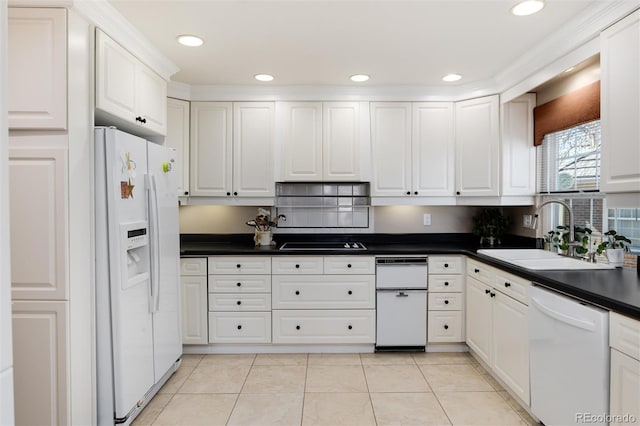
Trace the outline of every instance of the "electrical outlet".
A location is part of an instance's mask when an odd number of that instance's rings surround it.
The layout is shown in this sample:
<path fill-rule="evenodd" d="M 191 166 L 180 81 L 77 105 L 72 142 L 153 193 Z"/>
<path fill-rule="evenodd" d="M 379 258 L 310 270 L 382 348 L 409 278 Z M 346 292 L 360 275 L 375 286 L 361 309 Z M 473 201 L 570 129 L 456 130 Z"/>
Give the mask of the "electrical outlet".
<path fill-rule="evenodd" d="M 424 226 L 431 226 L 431 214 L 427 213 L 425 213 L 423 217 L 423 222 Z"/>
<path fill-rule="evenodd" d="M 532 215 L 523 215 L 523 227 L 525 227 L 530 228 L 532 225 Z"/>

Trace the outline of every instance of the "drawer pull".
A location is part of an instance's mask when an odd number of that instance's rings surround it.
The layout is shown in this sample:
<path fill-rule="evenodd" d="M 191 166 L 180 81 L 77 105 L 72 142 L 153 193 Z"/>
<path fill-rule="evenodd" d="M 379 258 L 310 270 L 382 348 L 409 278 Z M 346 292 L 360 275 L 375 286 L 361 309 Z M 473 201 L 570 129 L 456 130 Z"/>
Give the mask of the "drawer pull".
<path fill-rule="evenodd" d="M 505 281 L 504 286 L 507 288 L 511 286 L 511 283 L 507 282 L 506 283 Z"/>
<path fill-rule="evenodd" d="M 348 328 L 350 330 L 352 330 L 353 326 L 352 328 L 352 325 L 349 325 Z"/>
<path fill-rule="evenodd" d="M 242 328 L 242 325 L 238 325 L 237 328 L 239 330 L 243 329 Z"/>
<path fill-rule="evenodd" d="M 237 264 L 236 266 L 237 268 L 241 268 L 241 264 Z"/>
<path fill-rule="evenodd" d="M 300 266 L 301 265 L 297 264 L 296 263 L 295 268 L 300 268 Z"/>
<path fill-rule="evenodd" d="M 295 295 L 300 295 L 300 291 L 296 290 L 295 293 Z"/>
<path fill-rule="evenodd" d="M 444 300 L 444 304 L 447 305 L 449 304 L 449 301 L 448 300 Z"/>
<path fill-rule="evenodd" d="M 237 284 L 237 287 L 240 287 L 242 285 L 241 282 L 237 282 L 236 286 Z"/>
<path fill-rule="evenodd" d="M 352 264 L 348 264 L 347 266 L 348 268 L 352 268 Z"/>
<path fill-rule="evenodd" d="M 449 327 L 446 323 L 444 326 L 445 331 L 446 329 L 447 331 Z"/>
<path fill-rule="evenodd" d="M 300 325 L 296 325 L 296 330 L 300 330 L 301 326 L 300 328 Z"/>
<path fill-rule="evenodd" d="M 449 286 L 449 282 L 444 282 L 444 286 Z"/>
<path fill-rule="evenodd" d="M 350 290 L 348 290 L 348 295 L 352 295 L 354 293 Z"/>
<path fill-rule="evenodd" d="M 475 268 L 474 271 L 475 273 L 479 273 L 481 271 L 479 269 Z"/>
<path fill-rule="evenodd" d="M 237 305 L 241 305 L 241 301 L 237 301 Z"/>
<path fill-rule="evenodd" d="M 490 295 L 491 297 L 495 297 L 497 295 L 495 293 L 491 292 Z"/>
<path fill-rule="evenodd" d="M 485 289 L 485 294 L 489 294 L 490 292 L 490 290 L 489 289 Z"/>
<path fill-rule="evenodd" d="M 449 266 L 448 262 L 447 264 L 446 262 L 444 265 L 445 268 L 448 268 Z"/>

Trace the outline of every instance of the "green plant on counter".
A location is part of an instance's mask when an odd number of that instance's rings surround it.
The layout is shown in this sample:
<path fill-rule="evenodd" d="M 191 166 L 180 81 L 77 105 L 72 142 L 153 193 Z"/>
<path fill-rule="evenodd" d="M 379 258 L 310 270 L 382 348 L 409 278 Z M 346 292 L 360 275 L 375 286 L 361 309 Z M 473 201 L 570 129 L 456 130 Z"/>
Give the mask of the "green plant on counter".
<path fill-rule="evenodd" d="M 631 243 L 631 240 L 624 236 L 620 235 L 614 230 L 609 230 L 602 235 L 606 236 L 606 239 L 603 238 L 602 242 L 598 245 L 597 249 L 597 253 L 601 254 L 607 249 L 622 249 L 626 252 L 629 252 Z"/>
<path fill-rule="evenodd" d="M 562 251 L 566 252 L 569 247 L 569 227 L 565 225 L 558 225 L 555 230 L 550 230 L 545 237 L 545 241 Z M 575 241 L 581 244 L 574 249 L 576 254 L 585 254 L 589 252 L 589 241 L 593 231 L 587 227 L 574 226 Z"/>
<path fill-rule="evenodd" d="M 510 221 L 508 217 L 504 216 L 498 208 L 485 208 L 480 213 L 473 217 L 473 224 L 472 233 L 480 238 L 481 245 L 486 237 L 491 243 L 492 239 L 496 239 L 499 245 L 501 243 L 501 239 L 506 232 L 510 224 Z"/>

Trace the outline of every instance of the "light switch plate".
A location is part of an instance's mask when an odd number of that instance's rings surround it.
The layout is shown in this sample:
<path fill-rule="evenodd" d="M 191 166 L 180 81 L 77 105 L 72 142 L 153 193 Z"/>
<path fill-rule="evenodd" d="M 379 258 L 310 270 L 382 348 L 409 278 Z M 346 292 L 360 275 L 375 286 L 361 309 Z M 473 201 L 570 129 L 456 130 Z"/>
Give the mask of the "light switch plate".
<path fill-rule="evenodd" d="M 423 222 L 424 226 L 431 226 L 431 214 L 427 213 L 425 213 L 423 217 Z"/>
<path fill-rule="evenodd" d="M 532 224 L 532 215 L 523 215 L 523 225 L 521 226 L 525 227 L 530 228 Z"/>

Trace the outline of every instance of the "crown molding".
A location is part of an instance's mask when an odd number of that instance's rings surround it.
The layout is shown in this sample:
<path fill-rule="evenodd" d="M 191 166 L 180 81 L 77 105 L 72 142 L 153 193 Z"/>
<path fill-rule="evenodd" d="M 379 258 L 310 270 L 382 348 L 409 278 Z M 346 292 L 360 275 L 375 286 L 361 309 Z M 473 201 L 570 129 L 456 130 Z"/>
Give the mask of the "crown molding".
<path fill-rule="evenodd" d="M 77 0 L 73 2 L 73 9 L 82 15 L 116 41 L 126 48 L 131 53 L 166 80 L 169 81 L 171 76 L 180 70 L 179 68 L 164 55 L 161 51 L 148 41 L 144 35 L 139 31 L 128 21 L 106 0 Z"/>

